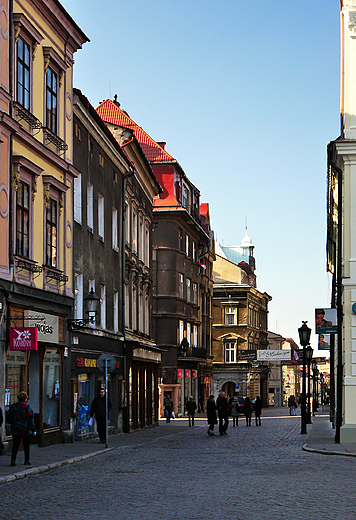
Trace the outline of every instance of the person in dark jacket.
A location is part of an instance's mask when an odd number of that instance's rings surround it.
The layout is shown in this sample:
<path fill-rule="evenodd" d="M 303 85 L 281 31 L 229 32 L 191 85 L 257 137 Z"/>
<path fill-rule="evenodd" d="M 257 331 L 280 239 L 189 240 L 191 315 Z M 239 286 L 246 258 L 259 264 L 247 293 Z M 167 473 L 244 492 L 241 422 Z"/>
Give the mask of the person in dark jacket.
<path fill-rule="evenodd" d="M 231 415 L 233 423 L 233 427 L 235 427 L 235 423 L 237 427 L 238 425 L 239 408 L 239 404 L 237 398 L 234 398 L 231 405 Z"/>
<path fill-rule="evenodd" d="M 246 419 L 246 426 L 251 426 L 251 420 L 253 407 L 249 397 L 248 396 L 245 398 L 244 407 L 244 411 Z"/>
<path fill-rule="evenodd" d="M 227 435 L 228 421 L 228 405 L 226 396 L 225 392 L 221 392 L 217 400 L 216 404 L 218 412 L 219 422 L 219 431 L 220 435 Z"/>
<path fill-rule="evenodd" d="M 186 410 L 188 414 L 189 426 L 189 427 L 194 426 L 194 419 L 196 407 L 196 403 L 193 399 L 193 396 L 190 396 L 190 397 L 186 404 Z"/>
<path fill-rule="evenodd" d="M 209 427 L 208 430 L 208 435 L 215 435 L 213 431 L 214 429 L 215 424 L 217 424 L 216 407 L 215 402 L 214 395 L 210 395 L 208 400 L 207 403 L 207 418 Z"/>
<path fill-rule="evenodd" d="M 36 435 L 33 410 L 27 403 L 28 394 L 23 391 L 18 394 L 18 402 L 12 405 L 12 412 L 11 431 L 13 439 L 11 458 L 11 466 L 16 466 L 16 457 L 22 439 L 25 459 L 23 464 L 27 465 L 31 465 L 30 458 L 30 434 Z"/>
<path fill-rule="evenodd" d="M 164 410 L 166 419 L 166 423 L 170 423 L 171 416 L 174 409 L 174 405 L 172 400 L 169 394 L 168 393 L 164 399 Z"/>
<path fill-rule="evenodd" d="M 93 399 L 90 409 L 90 416 L 92 419 L 95 414 L 97 425 L 97 429 L 99 437 L 99 443 L 106 443 L 106 420 L 108 419 L 110 410 L 111 410 L 112 406 L 111 400 L 108 397 L 108 415 L 106 418 L 106 404 L 105 389 L 101 388 L 99 396 Z"/>
<path fill-rule="evenodd" d="M 255 418 L 256 422 L 256 426 L 261 426 L 261 419 L 262 401 L 259 395 L 257 397 L 254 403 Z"/>

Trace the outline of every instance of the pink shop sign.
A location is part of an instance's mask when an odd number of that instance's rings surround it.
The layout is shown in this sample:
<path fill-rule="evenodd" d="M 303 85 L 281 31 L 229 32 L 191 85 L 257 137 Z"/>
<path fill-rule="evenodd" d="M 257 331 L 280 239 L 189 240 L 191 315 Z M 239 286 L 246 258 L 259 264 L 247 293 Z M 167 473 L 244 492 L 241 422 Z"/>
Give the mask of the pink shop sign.
<path fill-rule="evenodd" d="M 18 351 L 37 350 L 37 327 L 15 327 L 10 329 L 10 351 Z"/>

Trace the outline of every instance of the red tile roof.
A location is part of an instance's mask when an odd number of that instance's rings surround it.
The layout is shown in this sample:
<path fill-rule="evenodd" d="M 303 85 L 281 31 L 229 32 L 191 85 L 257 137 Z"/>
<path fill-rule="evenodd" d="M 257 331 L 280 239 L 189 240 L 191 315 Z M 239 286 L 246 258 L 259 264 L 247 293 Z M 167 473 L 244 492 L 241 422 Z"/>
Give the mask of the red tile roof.
<path fill-rule="evenodd" d="M 170 155 L 139 126 L 122 110 L 121 110 L 117 104 L 108 99 L 100 104 L 96 109 L 97 112 L 102 119 L 107 123 L 127 128 L 133 130 L 136 138 L 140 144 L 148 160 L 153 162 L 170 161 L 175 161 L 175 159 Z"/>

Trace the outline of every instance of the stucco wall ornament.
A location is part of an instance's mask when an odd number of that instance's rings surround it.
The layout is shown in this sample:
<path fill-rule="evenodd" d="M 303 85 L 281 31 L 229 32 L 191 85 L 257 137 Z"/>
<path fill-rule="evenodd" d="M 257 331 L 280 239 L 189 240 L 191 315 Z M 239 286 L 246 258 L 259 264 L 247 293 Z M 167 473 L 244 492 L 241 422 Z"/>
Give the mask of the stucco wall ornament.
<path fill-rule="evenodd" d="M 49 190 L 44 190 L 43 196 L 44 200 L 44 204 L 45 208 L 48 208 L 49 206 L 50 195 Z"/>
<path fill-rule="evenodd" d="M 352 34 L 356 35 L 356 12 L 354 11 L 350 12 L 349 13 L 349 21 L 348 26 L 349 30 Z"/>

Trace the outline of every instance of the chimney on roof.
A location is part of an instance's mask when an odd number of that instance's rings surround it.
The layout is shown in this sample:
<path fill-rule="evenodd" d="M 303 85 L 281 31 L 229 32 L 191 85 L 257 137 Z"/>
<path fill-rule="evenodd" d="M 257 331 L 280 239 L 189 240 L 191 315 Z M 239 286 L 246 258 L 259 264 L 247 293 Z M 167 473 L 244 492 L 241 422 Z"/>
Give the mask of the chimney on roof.
<path fill-rule="evenodd" d="M 160 141 L 162 142 L 157 142 L 158 145 L 164 150 L 165 150 L 166 142 Z"/>
<path fill-rule="evenodd" d="M 118 97 L 116 93 L 114 96 L 114 102 L 113 100 L 114 104 L 115 104 L 119 107 L 120 107 L 120 103 L 117 101 L 117 97 Z"/>

